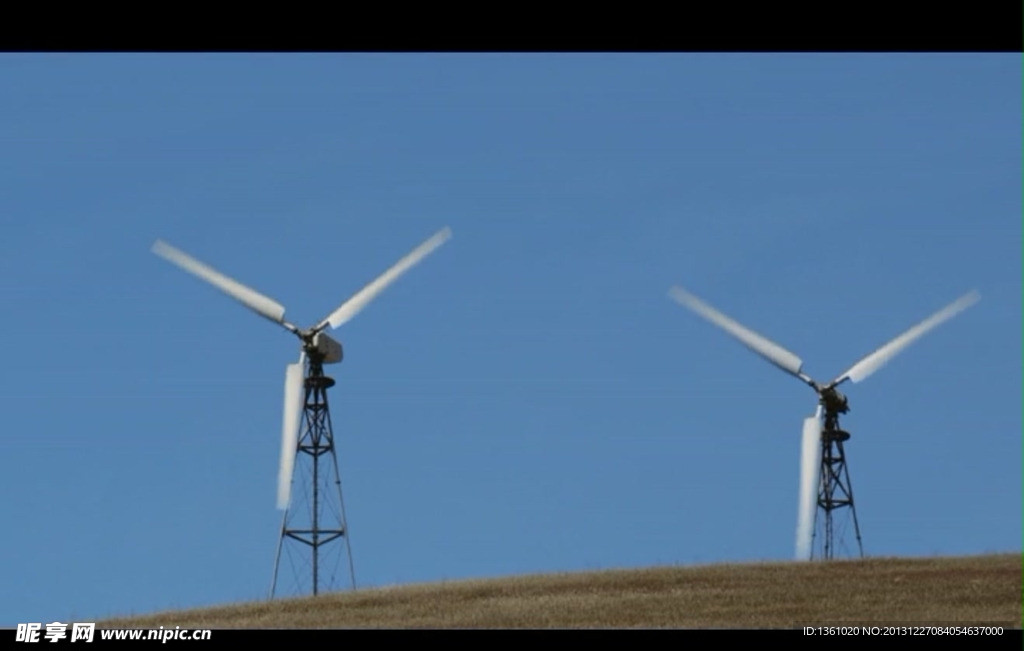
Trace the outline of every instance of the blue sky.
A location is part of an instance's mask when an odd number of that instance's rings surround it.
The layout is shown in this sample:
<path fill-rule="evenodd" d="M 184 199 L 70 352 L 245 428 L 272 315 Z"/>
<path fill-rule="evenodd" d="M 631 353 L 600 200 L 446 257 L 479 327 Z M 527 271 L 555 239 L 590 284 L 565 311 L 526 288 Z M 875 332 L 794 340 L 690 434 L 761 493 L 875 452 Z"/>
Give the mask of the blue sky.
<path fill-rule="evenodd" d="M 866 554 L 878 556 L 982 553 L 1021 550 L 1021 58 L 1019 54 L 428 54 L 10 55 L 0 56 L 0 298 L 4 306 L 0 408 L 5 413 L 4 454 L 1 624 L 93 618 L 263 598 L 268 589 L 280 519 L 275 503 L 284 366 L 297 358 L 297 340 L 149 252 L 159 237 L 285 304 L 291 321 L 310 326 L 434 231 L 449 224 L 455 237 L 334 334 L 346 348 L 331 403 L 358 583 L 371 586 L 538 572 L 789 559 L 793 556 L 801 420 L 815 410 L 814 394 L 666 297 L 676 282 L 801 356 L 810 375 L 827 380 L 941 306 L 976 287 L 982 302 L 919 341 L 866 382 L 848 387 L 849 462 Z"/>

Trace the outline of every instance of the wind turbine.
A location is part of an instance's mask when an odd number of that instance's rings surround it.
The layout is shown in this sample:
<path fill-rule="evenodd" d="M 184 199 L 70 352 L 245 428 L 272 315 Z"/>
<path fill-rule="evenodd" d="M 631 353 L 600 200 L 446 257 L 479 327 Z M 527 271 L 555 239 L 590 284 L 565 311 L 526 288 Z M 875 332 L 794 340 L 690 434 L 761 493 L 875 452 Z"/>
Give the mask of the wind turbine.
<path fill-rule="evenodd" d="M 848 400 L 836 387 L 848 380 L 857 383 L 863 381 L 913 342 L 934 328 L 977 302 L 981 296 L 975 291 L 966 294 L 865 357 L 827 384 L 818 383 L 803 372 L 801 359 L 781 346 L 738 323 L 681 287 L 675 286 L 669 292 L 670 297 L 728 333 L 756 353 L 782 370 L 811 386 L 818 395 L 818 406 L 814 415 L 804 419 L 801 447 L 800 489 L 796 538 L 796 556 L 798 560 L 811 559 L 817 507 L 824 515 L 823 529 L 824 533 L 823 555 L 826 560 L 833 558 L 835 545 L 832 510 L 849 506 L 853 520 L 860 556 L 863 552 L 843 445 L 851 436 L 839 428 L 839 416 L 849 411 Z"/>
<path fill-rule="evenodd" d="M 317 595 L 320 584 L 319 551 L 321 546 L 343 537 L 348 551 L 348 567 L 353 589 L 355 581 L 336 459 L 333 433 L 325 390 L 334 384 L 334 380 L 323 373 L 323 365 L 341 362 L 343 355 L 342 345 L 325 333 L 327 326 L 336 329 L 354 317 L 393 282 L 450 238 L 451 230 L 447 226 L 418 246 L 378 277 L 353 295 L 316 325 L 303 329 L 284 320 L 285 309 L 281 304 L 225 275 L 159 239 L 152 247 L 153 252 L 212 285 L 261 316 L 280 325 L 300 339 L 300 361 L 286 366 L 281 446 L 277 490 L 277 507 L 284 511 L 270 594 L 274 596 L 283 542 L 287 540 L 297 541 L 311 551 L 312 577 L 312 592 Z M 307 511 L 300 515 L 291 504 L 292 482 L 297 456 L 301 451 L 308 458 L 312 479 Z M 331 456 L 331 466 L 321 469 L 321 457 L 327 454 Z M 332 470 L 337 503 L 329 488 Z M 297 523 L 293 515 L 306 518 Z"/>

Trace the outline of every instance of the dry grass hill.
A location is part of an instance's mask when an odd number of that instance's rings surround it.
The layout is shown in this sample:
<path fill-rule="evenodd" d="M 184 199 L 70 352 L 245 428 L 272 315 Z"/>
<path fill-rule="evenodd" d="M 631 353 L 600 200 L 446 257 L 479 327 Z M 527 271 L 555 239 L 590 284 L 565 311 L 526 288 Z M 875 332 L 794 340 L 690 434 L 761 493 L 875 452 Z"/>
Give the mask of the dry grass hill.
<path fill-rule="evenodd" d="M 513 577 L 367 589 L 297 599 L 253 603 L 107 620 L 100 627 L 265 628 L 748 628 L 802 627 L 812 625 L 971 624 L 1022 627 L 1022 556 L 1018 553 L 969 557 L 931 558 L 876 558 L 853 561 L 739 564 L 641 569 Z"/>

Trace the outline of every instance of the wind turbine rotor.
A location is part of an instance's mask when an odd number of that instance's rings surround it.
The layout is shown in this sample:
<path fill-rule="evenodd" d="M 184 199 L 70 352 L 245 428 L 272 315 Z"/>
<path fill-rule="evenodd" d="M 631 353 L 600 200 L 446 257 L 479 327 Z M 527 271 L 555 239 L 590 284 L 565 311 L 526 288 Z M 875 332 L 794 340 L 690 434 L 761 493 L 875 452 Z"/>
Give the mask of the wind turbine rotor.
<path fill-rule="evenodd" d="M 285 308 L 274 300 L 246 286 L 199 261 L 180 250 L 158 239 L 151 248 L 153 252 L 184 270 L 206 281 L 263 317 L 280 324 L 294 331 L 294 327 L 284 322 Z"/>
<path fill-rule="evenodd" d="M 312 329 L 316 332 L 322 331 L 328 324 L 335 329 L 351 319 L 370 303 L 373 299 L 402 275 L 449 239 L 452 234 L 451 228 L 445 227 L 418 246 L 381 275 L 365 286 L 346 301 L 326 318 Z"/>
<path fill-rule="evenodd" d="M 980 295 L 976 290 L 966 294 L 926 319 L 922 321 L 861 360 L 844 373 L 830 383 L 829 387 L 833 387 L 848 379 L 856 383 L 864 380 L 887 363 L 909 345 L 928 332 L 942 323 L 950 319 L 980 300 Z"/>
<path fill-rule="evenodd" d="M 284 510 L 289 507 L 292 478 L 297 450 L 302 408 L 304 399 L 304 353 L 298 363 L 290 364 L 286 367 L 281 448 L 278 478 L 277 508 Z"/>
<path fill-rule="evenodd" d="M 814 522 L 817 503 L 817 495 L 821 457 L 822 409 L 819 405 L 814 416 L 806 418 L 803 424 L 801 446 L 800 482 L 796 536 L 796 560 L 810 560 Z"/>

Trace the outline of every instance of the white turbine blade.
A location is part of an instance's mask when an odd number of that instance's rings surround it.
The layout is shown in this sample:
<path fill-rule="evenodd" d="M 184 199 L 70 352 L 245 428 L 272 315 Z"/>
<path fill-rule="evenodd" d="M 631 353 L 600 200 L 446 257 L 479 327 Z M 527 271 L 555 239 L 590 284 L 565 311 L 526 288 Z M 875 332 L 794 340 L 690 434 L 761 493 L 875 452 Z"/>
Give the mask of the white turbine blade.
<path fill-rule="evenodd" d="M 368 284 L 344 303 L 313 329 L 320 332 L 329 322 L 332 328 L 336 328 L 348 321 L 360 311 L 380 293 L 410 268 L 419 262 L 451 237 L 451 228 L 445 227 L 413 250 L 380 276 Z"/>
<path fill-rule="evenodd" d="M 304 378 L 304 365 L 301 357 L 300 362 L 288 365 L 286 369 L 281 447 L 278 482 L 277 507 L 281 509 L 287 509 L 290 500 L 291 483 L 297 449 L 302 407 L 304 396 L 303 382 Z"/>
<path fill-rule="evenodd" d="M 226 276 L 177 249 L 159 240 L 151 247 L 154 253 L 175 264 L 184 270 L 208 282 L 262 316 L 278 323 L 283 323 L 285 309 L 282 305 L 252 289 Z"/>
<path fill-rule="evenodd" d="M 811 555 L 811 548 L 818 487 L 821 446 L 821 410 L 820 405 L 814 416 L 804 419 L 801 448 L 800 485 L 796 539 L 796 560 L 808 560 Z"/>
<path fill-rule="evenodd" d="M 802 362 L 799 357 L 775 343 L 743 326 L 680 287 L 676 286 L 669 291 L 670 297 L 712 323 L 723 329 L 749 348 L 783 370 L 802 379 L 801 372 Z"/>
<path fill-rule="evenodd" d="M 888 362 L 901 351 L 927 332 L 971 306 L 980 299 L 980 294 L 975 290 L 958 299 L 941 310 L 911 328 L 871 354 L 862 359 L 847 371 L 832 382 L 833 387 L 846 379 L 851 380 L 856 383 L 864 380 Z"/>

